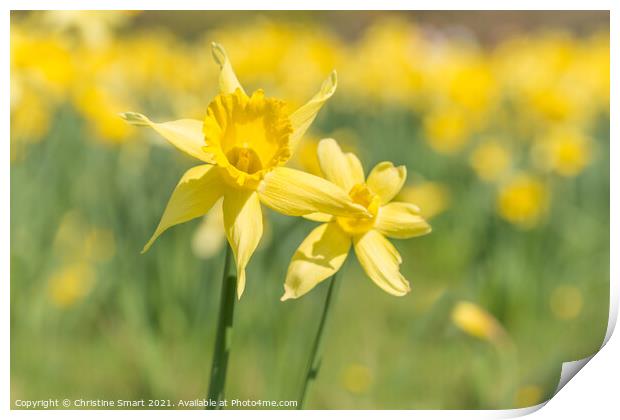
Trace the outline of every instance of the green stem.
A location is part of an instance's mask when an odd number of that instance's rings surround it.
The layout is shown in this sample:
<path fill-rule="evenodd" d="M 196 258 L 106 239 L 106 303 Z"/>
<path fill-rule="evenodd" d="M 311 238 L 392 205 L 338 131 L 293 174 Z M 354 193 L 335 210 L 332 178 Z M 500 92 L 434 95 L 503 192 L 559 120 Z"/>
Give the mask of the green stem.
<path fill-rule="evenodd" d="M 224 400 L 224 394 L 227 370 L 231 341 L 233 322 L 234 308 L 236 297 L 236 274 L 230 274 L 231 267 L 233 266 L 233 254 L 229 245 L 227 247 L 222 281 L 220 307 L 218 318 L 217 329 L 213 355 L 208 396 L 208 400 L 217 402 L 215 406 L 209 405 L 204 408 L 209 409 L 221 409 L 219 402 Z"/>
<path fill-rule="evenodd" d="M 321 349 L 322 348 L 323 334 L 333 301 L 335 300 L 335 292 L 337 281 L 337 273 L 331 277 L 329 288 L 327 293 L 321 318 L 318 329 L 316 334 L 311 352 L 309 361 L 298 401 L 297 409 L 302 409 L 309 385 L 315 379 L 318 374 L 322 360 Z"/>

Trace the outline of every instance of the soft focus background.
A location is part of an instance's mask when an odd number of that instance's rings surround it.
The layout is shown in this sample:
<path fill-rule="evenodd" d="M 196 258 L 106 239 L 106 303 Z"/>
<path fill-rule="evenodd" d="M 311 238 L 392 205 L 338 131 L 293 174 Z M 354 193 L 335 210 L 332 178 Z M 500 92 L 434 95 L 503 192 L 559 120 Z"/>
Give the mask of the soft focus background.
<path fill-rule="evenodd" d="M 448 409 L 524 407 L 547 399 L 556 387 L 562 362 L 587 357 L 599 348 L 606 330 L 609 292 L 609 14 L 595 12 L 427 12 L 421 13 L 337 12 L 262 13 L 196 12 L 59 12 L 11 13 L 11 399 L 81 398 L 88 399 L 203 399 L 207 386 L 223 263 L 223 237 L 217 208 L 204 218 L 170 229 L 145 256 L 138 254 L 158 222 L 170 194 L 183 172 L 195 163 L 170 147 L 151 130 L 130 127 L 116 115 L 124 111 L 140 111 L 159 121 L 202 116 L 217 87 L 217 67 L 211 59 L 209 43 L 214 40 L 225 45 L 241 82 L 251 91 L 262 86 L 268 94 L 299 105 L 311 96 L 334 67 L 339 75 L 338 91 L 321 113 L 294 160 L 294 164 L 316 174 L 315 141 L 329 135 L 359 154 L 367 171 L 380 160 L 408 165 L 409 179 L 401 197 L 418 204 L 433 226 L 432 235 L 396 243 L 404 258 L 402 269 L 414 288 L 404 299 L 389 296 L 373 285 L 350 255 L 326 338 L 322 370 L 309 395 L 307 408 Z M 314 223 L 268 212 L 268 234 L 249 265 L 247 290 L 237 306 L 227 393 L 228 398 L 285 400 L 296 399 L 327 288 L 325 283 L 299 301 L 278 302 L 289 258 Z"/>

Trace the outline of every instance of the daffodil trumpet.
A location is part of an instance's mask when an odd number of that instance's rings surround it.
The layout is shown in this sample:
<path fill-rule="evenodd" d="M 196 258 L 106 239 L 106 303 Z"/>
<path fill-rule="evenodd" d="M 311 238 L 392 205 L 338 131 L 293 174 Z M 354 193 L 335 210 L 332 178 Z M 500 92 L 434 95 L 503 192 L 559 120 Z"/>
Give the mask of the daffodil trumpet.
<path fill-rule="evenodd" d="M 183 119 L 164 123 L 155 123 L 142 114 L 128 112 L 120 115 L 130 124 L 151 127 L 178 149 L 204 163 L 187 170 L 173 192 L 158 226 L 142 252 L 147 251 L 161 234 L 170 227 L 204 215 L 222 198 L 224 228 L 236 265 L 236 276 L 230 278 L 225 268 L 209 395 L 217 401 L 223 400 L 232 325 L 234 298 L 230 297 L 230 282 L 235 282 L 237 299 L 241 299 L 246 283 L 246 267 L 263 234 L 262 204 L 286 215 L 299 216 L 320 212 L 342 215 L 366 215 L 368 210 L 354 202 L 340 187 L 320 177 L 284 166 L 323 105 L 335 92 L 337 83 L 335 71 L 326 79 L 318 93 L 296 111 L 291 112 L 284 101 L 267 97 L 261 89 L 248 96 L 240 83 L 224 50 L 220 45 L 212 43 L 212 56 L 220 68 L 219 77 L 220 92 L 209 104 L 204 120 Z"/>

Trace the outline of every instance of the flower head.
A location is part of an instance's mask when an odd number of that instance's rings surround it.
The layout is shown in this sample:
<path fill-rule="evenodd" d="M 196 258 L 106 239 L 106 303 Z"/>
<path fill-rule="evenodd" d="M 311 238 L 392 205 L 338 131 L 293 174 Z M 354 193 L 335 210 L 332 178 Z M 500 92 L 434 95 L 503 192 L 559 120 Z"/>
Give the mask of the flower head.
<path fill-rule="evenodd" d="M 370 216 L 357 214 L 337 215 L 322 213 L 309 214 L 306 218 L 323 223 L 312 231 L 295 252 L 287 273 L 282 300 L 300 297 L 339 270 L 344 262 L 352 246 L 364 270 L 374 283 L 389 294 L 401 297 L 410 291 L 409 283 L 400 272 L 401 256 L 386 237 L 403 239 L 428 234 L 432 229 L 421 215 L 417 206 L 404 202 L 391 202 L 398 193 L 406 180 L 406 168 L 402 166 L 396 167 L 390 162 L 382 162 L 375 166 L 366 180 L 360 160 L 353 153 L 343 153 L 336 141 L 332 139 L 324 139 L 319 143 L 318 152 L 320 166 L 325 177 L 348 192 L 352 201 L 365 208 Z"/>
<path fill-rule="evenodd" d="M 549 196 L 548 190 L 544 183 L 536 177 L 526 174 L 518 174 L 501 187 L 497 200 L 497 210 L 501 217 L 510 222 L 522 228 L 527 229 L 534 227 L 538 224 L 545 214 L 548 206 Z"/>
<path fill-rule="evenodd" d="M 262 203 L 284 214 L 298 216 L 318 212 L 341 215 L 367 215 L 366 208 L 354 203 L 340 187 L 322 178 L 292 169 L 283 167 L 322 106 L 333 94 L 336 88 L 336 73 L 332 73 L 315 96 L 291 114 L 285 102 L 266 96 L 261 89 L 248 96 L 238 80 L 223 48 L 215 42 L 212 46 L 213 56 L 220 68 L 219 79 L 220 93 L 210 103 L 204 121 L 185 119 L 162 123 L 155 123 L 138 113 L 125 113 L 120 115 L 131 124 L 150 126 L 177 148 L 205 163 L 187 170 L 173 193 L 155 232 L 142 251 L 147 251 L 160 234 L 172 226 L 205 215 L 219 199 L 223 198 L 223 220 L 227 238 L 235 256 L 237 267 L 237 293 L 240 298 L 245 286 L 245 269 L 263 234 Z"/>

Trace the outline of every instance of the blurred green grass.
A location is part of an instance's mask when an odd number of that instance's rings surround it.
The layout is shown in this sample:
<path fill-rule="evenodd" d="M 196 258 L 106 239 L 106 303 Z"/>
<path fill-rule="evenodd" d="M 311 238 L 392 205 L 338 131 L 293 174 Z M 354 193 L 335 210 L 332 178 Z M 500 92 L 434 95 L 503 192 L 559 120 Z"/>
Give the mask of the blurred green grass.
<path fill-rule="evenodd" d="M 556 186 L 548 221 L 534 230 L 518 230 L 496 216 L 492 188 L 479 182 L 462 158 L 439 156 L 421 138 L 420 123 L 398 109 L 383 109 L 369 116 L 330 105 L 317 121 L 318 131 L 327 132 L 342 126 L 353 129 L 359 140 L 362 160 L 367 171 L 379 160 L 391 160 L 451 188 L 452 206 L 431 221 L 433 234 L 410 241 L 395 242 L 403 257 L 403 274 L 412 281 L 413 293 L 398 299 L 383 293 L 368 280 L 350 255 L 327 336 L 322 369 L 307 402 L 307 409 L 513 408 L 516 390 L 526 385 L 538 385 L 548 397 L 556 386 L 562 362 L 588 356 L 600 347 L 606 329 L 609 297 L 609 121 L 601 121 L 596 140 L 601 151 L 577 179 Z M 223 256 L 201 261 L 191 253 L 191 239 L 198 220 L 170 229 L 145 256 L 138 253 L 155 226 L 178 177 L 193 163 L 167 147 L 150 147 L 139 142 L 118 148 L 85 139 L 90 135 L 84 123 L 68 105 L 57 111 L 47 138 L 11 167 L 11 399 L 67 398 L 104 399 L 164 398 L 172 400 L 202 398 L 206 391 L 218 303 Z M 295 400 L 326 290 L 325 283 L 298 301 L 279 303 L 285 271 L 293 251 L 314 225 L 310 222 L 268 213 L 274 238 L 279 238 L 258 251 L 249 264 L 247 290 L 237 307 L 227 390 L 228 398 Z M 85 223 L 112 232 L 115 252 L 111 258 L 93 263 L 95 275 L 92 291 L 71 307 L 58 308 L 50 297 L 48 280 L 68 259 L 56 243 L 57 230 L 68 212 L 80 214 Z M 493 314 L 510 335 L 514 348 L 498 348 L 456 329 L 449 316 L 455 303 L 463 299 L 475 302 Z M 556 319 L 548 303 L 558 285 L 572 285 L 580 291 L 584 306 L 573 320 Z M 351 387 L 347 378 L 353 368 L 363 366 L 362 388 Z M 78 235 L 74 245 L 79 249 L 84 238 Z"/>

